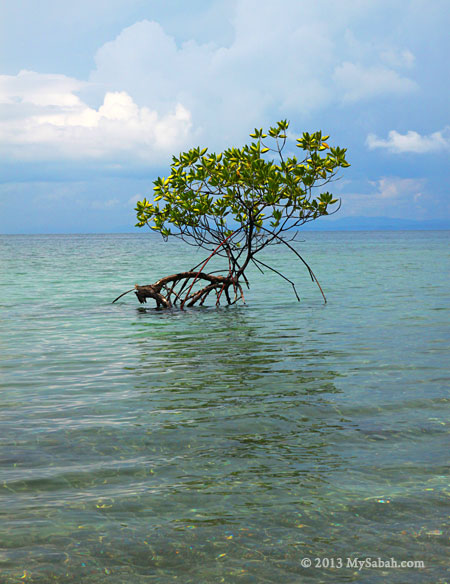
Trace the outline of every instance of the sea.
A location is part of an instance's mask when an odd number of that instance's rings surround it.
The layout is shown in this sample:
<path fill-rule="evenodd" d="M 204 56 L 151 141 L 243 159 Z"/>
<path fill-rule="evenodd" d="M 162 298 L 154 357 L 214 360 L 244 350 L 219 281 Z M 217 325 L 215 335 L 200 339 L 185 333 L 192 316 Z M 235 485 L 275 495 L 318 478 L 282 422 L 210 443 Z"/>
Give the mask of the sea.
<path fill-rule="evenodd" d="M 368 583 L 448 583 L 449 411 L 449 231 L 375 231 L 371 232 L 305 232 L 292 244 L 312 267 L 328 299 L 326 304 L 301 261 L 287 248 L 277 245 L 262 253 L 261 258 L 295 283 L 301 302 L 296 299 L 291 284 L 272 271 L 250 267 L 244 304 L 157 311 L 151 302 L 141 306 L 132 292 L 111 304 L 121 292 L 195 266 L 205 255 L 179 241 L 165 242 L 151 234 L 77 235 L 0 235 L 0 583 L 151 584 Z"/>

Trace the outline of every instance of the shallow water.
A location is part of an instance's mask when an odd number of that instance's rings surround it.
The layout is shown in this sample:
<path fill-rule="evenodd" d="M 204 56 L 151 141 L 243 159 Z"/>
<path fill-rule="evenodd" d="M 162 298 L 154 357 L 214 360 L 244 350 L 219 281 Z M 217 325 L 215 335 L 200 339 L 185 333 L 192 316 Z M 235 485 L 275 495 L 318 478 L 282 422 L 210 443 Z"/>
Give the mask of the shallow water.
<path fill-rule="evenodd" d="M 201 260 L 180 243 L 166 243 L 147 235 L 0 236 L 2 336 L 0 358 L 0 582 L 67 583 L 260 583 L 335 582 L 400 583 L 445 582 L 448 552 L 448 365 L 448 232 L 305 233 L 297 247 L 311 263 L 328 297 L 326 306 L 301 263 L 277 246 L 263 258 L 295 280 L 303 302 L 297 303 L 290 286 L 273 273 L 252 272 L 246 305 L 167 312 L 140 305 L 131 293 L 112 306 L 110 301 L 137 282 L 144 285 Z M 424 561 L 425 568 L 356 568 L 347 561 L 368 558 Z M 301 559 L 311 558 L 312 568 L 301 567 Z"/>

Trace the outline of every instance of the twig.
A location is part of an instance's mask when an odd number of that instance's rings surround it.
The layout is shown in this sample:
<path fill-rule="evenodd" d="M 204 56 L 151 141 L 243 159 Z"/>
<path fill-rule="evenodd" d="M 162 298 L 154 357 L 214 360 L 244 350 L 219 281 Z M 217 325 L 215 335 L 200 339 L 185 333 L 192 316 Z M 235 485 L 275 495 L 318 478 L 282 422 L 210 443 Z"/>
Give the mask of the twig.
<path fill-rule="evenodd" d="M 294 282 L 292 281 L 277 270 L 266 264 L 260 260 L 258 260 L 254 258 L 252 258 L 252 260 L 255 264 L 256 266 L 256 262 L 259 263 L 268 269 L 276 273 L 291 284 L 292 286 L 297 299 L 300 303 L 300 298 L 298 295 Z"/>
<path fill-rule="evenodd" d="M 326 298 L 318 280 L 310 267 L 300 254 L 287 242 L 277 235 L 275 234 L 271 234 L 276 238 L 282 243 L 288 247 L 304 264 L 307 268 L 310 274 L 311 278 L 313 282 L 315 281 L 319 288 L 324 299 L 325 305 L 327 302 Z M 263 227 L 260 228 L 270 233 L 270 231 Z"/>

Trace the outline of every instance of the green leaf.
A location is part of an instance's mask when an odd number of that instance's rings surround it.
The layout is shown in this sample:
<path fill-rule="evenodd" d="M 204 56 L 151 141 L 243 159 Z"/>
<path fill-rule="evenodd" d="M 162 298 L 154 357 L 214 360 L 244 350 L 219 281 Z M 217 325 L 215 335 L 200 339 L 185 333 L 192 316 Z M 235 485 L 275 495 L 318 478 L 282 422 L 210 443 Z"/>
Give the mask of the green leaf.
<path fill-rule="evenodd" d="M 314 188 L 336 175 L 338 169 L 350 166 L 345 159 L 346 150 L 338 147 L 330 148 L 325 135 L 320 131 L 313 133 L 304 132 L 296 141 L 292 140 L 303 152 L 293 156 L 279 155 L 279 149 L 288 153 L 292 151 L 291 141 L 287 134 L 288 120 L 281 120 L 264 133 L 262 128 L 256 128 L 250 136 L 254 141 L 240 148 L 230 147 L 219 153 L 209 153 L 207 148 L 196 147 L 172 157 L 169 177 L 158 177 L 153 183 L 153 199 L 151 203 L 145 199 L 136 203 L 137 226 L 142 227 L 152 220 L 151 230 L 159 231 L 164 238 L 181 232 L 190 233 L 194 243 L 202 245 L 202 238 L 218 244 L 229 233 L 227 221 L 246 230 L 253 221 L 254 232 L 264 226 L 283 231 L 290 226 L 280 222 L 285 217 L 298 218 L 298 225 L 317 216 L 327 214 L 327 205 L 337 203 L 330 193 L 315 194 Z M 230 239 L 231 250 L 237 248 L 237 243 Z M 329 149 L 322 159 L 320 152 Z M 170 227 L 175 227 L 175 233 L 171 233 Z M 193 232 L 192 227 L 197 227 L 199 231 Z M 158 202 L 164 200 L 160 209 Z M 249 244 L 242 239 L 244 247 Z M 261 156 L 270 152 L 270 157 Z"/>

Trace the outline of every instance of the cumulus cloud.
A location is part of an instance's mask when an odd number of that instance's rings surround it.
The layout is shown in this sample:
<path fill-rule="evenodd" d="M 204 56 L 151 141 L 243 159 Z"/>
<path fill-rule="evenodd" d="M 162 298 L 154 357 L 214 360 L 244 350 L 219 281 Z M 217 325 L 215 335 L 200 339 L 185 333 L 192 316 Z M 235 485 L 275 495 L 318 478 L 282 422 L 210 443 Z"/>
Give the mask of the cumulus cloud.
<path fill-rule="evenodd" d="M 405 49 L 401 50 L 397 48 L 389 48 L 389 49 L 381 51 L 381 57 L 384 62 L 391 67 L 397 68 L 395 67 L 411 69 L 415 63 L 415 57 L 413 53 L 409 50 Z"/>
<path fill-rule="evenodd" d="M 398 47 L 387 41 L 374 46 L 361 32 L 358 39 L 347 33 L 349 27 L 361 31 L 369 10 L 364 2 L 351 2 L 351 9 L 320 0 L 312 3 L 305 0 L 286 1 L 281 11 L 277 4 L 258 0 L 237 0 L 229 5 L 234 35 L 226 46 L 190 40 L 179 44 L 159 23 L 143 20 L 125 28 L 116 37 L 99 48 L 95 56 L 95 67 L 86 82 L 62 75 L 46 75 L 24 70 L 16 76 L 0 76 L 0 110 L 1 154 L 18 159 L 104 158 L 117 163 L 132 158 L 159 163 L 166 160 L 169 153 L 207 141 L 213 149 L 247 139 L 249 130 L 285 117 L 294 118 L 310 116 L 321 109 L 384 96 L 402 96 L 415 90 L 416 83 L 396 70 L 413 64 L 413 56 L 407 47 Z"/>
<path fill-rule="evenodd" d="M 367 135 L 366 143 L 369 149 L 384 148 L 394 153 L 425 153 L 446 150 L 450 149 L 450 127 L 445 127 L 443 131 L 438 131 L 428 135 L 422 135 L 414 131 L 409 131 L 405 134 L 401 134 L 394 130 L 390 131 L 387 139 L 382 139 L 373 134 Z"/>
<path fill-rule="evenodd" d="M 191 127 L 191 114 L 182 104 L 174 104 L 172 110 L 161 115 L 147 107 L 139 107 L 125 91 L 106 92 L 101 106 L 97 109 L 85 104 L 76 93 L 88 84 L 60 75 L 40 75 L 34 72 L 22 71 L 16 76 L 0 76 L 0 111 L 3 116 L 0 120 L 1 150 L 6 155 L 16 158 L 27 158 L 35 160 L 66 157 L 75 158 L 111 158 L 131 154 L 141 159 L 159 159 L 175 148 L 183 145 Z"/>
<path fill-rule="evenodd" d="M 420 178 L 404 178 L 392 176 L 390 177 L 383 177 L 375 181 L 370 182 L 368 190 L 365 194 L 357 193 L 348 193 L 342 196 L 342 216 L 363 216 L 396 218 L 400 217 L 412 219 L 417 218 L 426 219 L 436 216 L 438 207 L 443 204 L 427 190 L 427 180 Z M 446 208 L 441 211 L 445 214 Z"/>
<path fill-rule="evenodd" d="M 190 41 L 180 45 L 156 22 L 142 21 L 124 29 L 114 40 L 102 46 L 95 56 L 96 68 L 91 75 L 91 80 L 103 86 L 113 88 L 118 77 L 136 99 L 147 101 L 160 109 L 174 100 L 186 103 L 200 122 L 212 117 L 224 120 L 224 130 L 234 121 L 236 127 L 244 116 L 250 125 L 266 118 L 269 109 L 278 109 L 283 113 L 307 114 L 335 102 L 355 101 L 387 95 L 404 95 L 416 89 L 414 81 L 396 72 L 395 68 L 414 58 L 410 50 L 391 47 L 384 53 L 370 48 L 370 43 L 355 40 L 353 35 L 345 35 L 346 25 L 340 10 L 329 6 L 325 14 L 323 3 L 287 2 L 282 12 L 277 5 L 248 0 L 237 2 L 234 22 L 235 40 L 227 47 Z M 352 60 L 359 57 L 363 52 L 365 56 L 364 64 Z M 349 58 L 341 63 L 339 59 L 340 54 L 348 54 Z"/>
<path fill-rule="evenodd" d="M 392 177 L 379 179 L 375 184 L 378 187 L 376 192 L 375 197 L 381 200 L 385 200 L 390 201 L 402 199 L 417 200 L 423 196 L 423 190 L 425 183 L 423 179 L 415 179 Z"/>
<path fill-rule="evenodd" d="M 61 107 L 76 107 L 80 105 L 80 99 L 75 93 L 83 88 L 87 83 L 63 75 L 51 74 L 44 75 L 31 71 L 22 70 L 17 76 L 5 75 L 0 75 L 0 105 L 24 104 L 33 105 L 39 107 L 51 107 L 57 105 Z"/>
<path fill-rule="evenodd" d="M 344 102 L 354 102 L 365 99 L 383 95 L 405 95 L 417 89 L 416 83 L 409 78 L 403 77 L 395 71 L 384 66 L 377 65 L 377 66 L 364 67 L 358 64 L 346 62 L 335 68 L 333 78 L 341 93 Z"/>
<path fill-rule="evenodd" d="M 113 199 L 101 200 L 92 200 L 88 202 L 88 205 L 93 209 L 101 210 L 105 210 L 113 208 L 118 206 L 122 204 L 120 200 L 116 198 L 111 198 Z"/>

